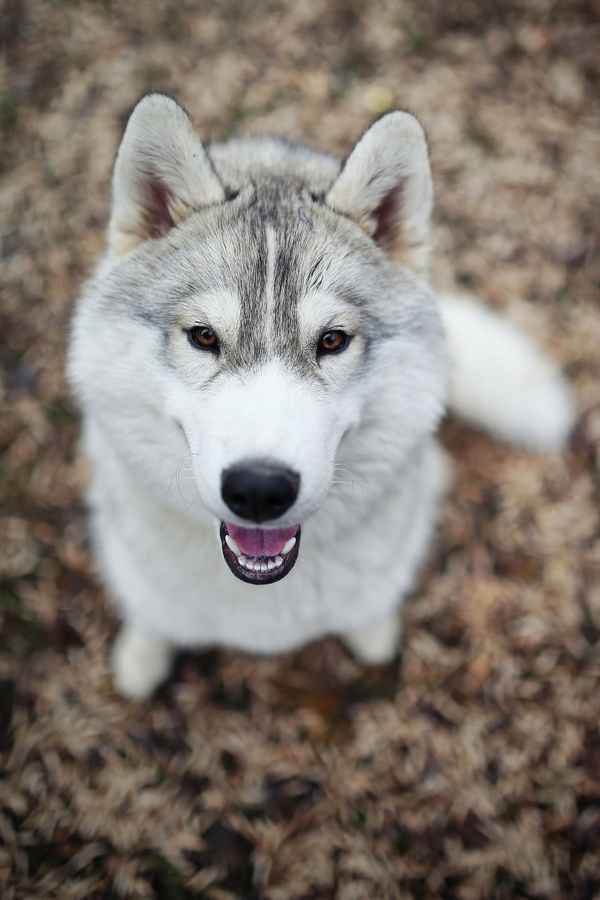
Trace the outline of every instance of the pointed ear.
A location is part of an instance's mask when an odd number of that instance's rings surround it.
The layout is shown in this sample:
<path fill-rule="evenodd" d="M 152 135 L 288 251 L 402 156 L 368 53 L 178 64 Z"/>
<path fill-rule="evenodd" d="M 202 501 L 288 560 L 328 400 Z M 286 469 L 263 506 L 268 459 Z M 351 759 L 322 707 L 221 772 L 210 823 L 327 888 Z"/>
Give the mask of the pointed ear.
<path fill-rule="evenodd" d="M 431 172 L 426 141 L 423 130 L 416 118 L 406 112 L 394 112 L 378 120 L 365 134 L 355 147 L 326 197 L 326 202 L 337 211 L 346 215 L 356 222 L 393 257 L 422 275 L 427 275 L 430 244 L 430 217 L 433 193 Z"/>
<path fill-rule="evenodd" d="M 224 201 L 225 192 L 205 149 L 193 130 L 187 113 L 174 101 L 164 95 L 154 94 L 145 97 L 136 106 L 128 122 L 118 153 L 113 174 L 113 203 L 108 232 L 109 255 L 117 257 L 147 239 L 159 237 L 186 218 L 200 207 Z"/>

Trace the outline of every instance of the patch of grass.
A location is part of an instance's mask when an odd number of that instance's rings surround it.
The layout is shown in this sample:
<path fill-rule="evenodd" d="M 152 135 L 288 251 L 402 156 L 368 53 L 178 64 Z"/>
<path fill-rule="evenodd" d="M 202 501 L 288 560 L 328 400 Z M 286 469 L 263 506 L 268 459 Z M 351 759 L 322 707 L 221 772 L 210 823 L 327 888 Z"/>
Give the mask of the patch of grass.
<path fill-rule="evenodd" d="M 347 48 L 342 61 L 342 71 L 345 75 L 356 76 L 363 78 L 369 78 L 376 74 L 377 68 L 372 54 L 369 49 L 356 40 L 354 40 L 348 43 Z"/>
<path fill-rule="evenodd" d="M 468 139 L 479 146 L 486 152 L 490 154 L 495 154 L 497 150 L 496 140 L 489 130 L 483 124 L 474 110 L 468 112 L 465 123 L 465 134 Z"/>
<path fill-rule="evenodd" d="M 14 682 L 3 678 L 0 682 L 0 750 L 8 749 L 12 743 L 11 725 L 16 691 Z"/>
<path fill-rule="evenodd" d="M 18 120 L 18 109 L 11 95 L 4 93 L 0 95 L 0 133 L 7 134 L 15 128 Z"/>
<path fill-rule="evenodd" d="M 51 400 L 42 404 L 42 410 L 49 424 L 54 428 L 60 428 L 78 425 L 79 417 L 75 408 L 71 402 L 67 397 L 57 396 Z"/>
<path fill-rule="evenodd" d="M 149 91 L 159 86 L 164 86 L 168 81 L 170 73 L 167 68 L 158 64 L 149 64 L 141 69 L 140 76 L 144 91 Z"/>
<path fill-rule="evenodd" d="M 183 886 L 181 874 L 171 865 L 160 857 L 157 856 L 152 858 L 152 862 L 155 866 L 154 870 L 150 875 L 150 882 L 157 896 L 165 900 L 192 900 L 192 896 L 198 898 L 197 894 L 192 895 Z"/>
<path fill-rule="evenodd" d="M 417 55 L 425 55 L 431 52 L 432 48 L 431 36 L 428 29 L 424 27 L 420 20 L 413 16 L 411 16 L 405 25 L 405 33 L 407 40 L 409 51 Z"/>
<path fill-rule="evenodd" d="M 44 628 L 30 610 L 25 610 L 21 599 L 8 582 L 2 582 L 0 586 L 0 651 L 5 652 L 14 658 L 21 659 L 47 646 L 48 640 Z"/>
<path fill-rule="evenodd" d="M 219 133 L 220 140 L 226 140 L 238 131 L 243 122 L 254 118 L 268 115 L 276 109 L 297 96 L 293 91 L 279 89 L 269 101 L 259 106 L 251 106 L 246 104 L 241 96 L 231 102 L 227 108 L 223 127 Z"/>
<path fill-rule="evenodd" d="M 350 825 L 355 829 L 362 832 L 366 831 L 367 822 L 367 818 L 365 813 L 361 810 L 357 809 L 354 815 L 350 821 Z"/>
<path fill-rule="evenodd" d="M 21 599 L 5 581 L 4 583 L 0 583 L 0 611 L 11 613 L 17 613 L 21 611 L 22 607 L 22 603 Z"/>

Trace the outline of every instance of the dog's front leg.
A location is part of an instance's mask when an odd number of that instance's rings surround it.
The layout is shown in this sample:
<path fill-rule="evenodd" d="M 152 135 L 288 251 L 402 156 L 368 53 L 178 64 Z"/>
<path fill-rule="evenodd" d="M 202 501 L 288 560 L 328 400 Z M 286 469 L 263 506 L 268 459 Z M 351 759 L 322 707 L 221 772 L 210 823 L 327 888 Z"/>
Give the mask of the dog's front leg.
<path fill-rule="evenodd" d="M 148 699 L 160 684 L 165 681 L 170 672 L 175 654 L 175 650 L 171 642 L 163 637 L 142 629 L 136 625 L 125 623 L 114 645 L 112 653 L 112 662 L 115 686 L 119 692 L 128 697 L 140 700 Z"/>
<path fill-rule="evenodd" d="M 369 665 L 383 665 L 392 661 L 398 652 L 401 633 L 401 619 L 399 611 L 394 613 L 366 627 L 346 633 L 343 638 L 351 652 L 362 662 Z"/>

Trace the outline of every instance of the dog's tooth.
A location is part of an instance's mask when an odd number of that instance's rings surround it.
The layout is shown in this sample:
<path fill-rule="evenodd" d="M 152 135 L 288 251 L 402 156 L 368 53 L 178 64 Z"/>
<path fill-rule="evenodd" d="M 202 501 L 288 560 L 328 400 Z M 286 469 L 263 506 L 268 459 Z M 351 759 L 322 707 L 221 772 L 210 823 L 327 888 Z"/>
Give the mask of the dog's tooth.
<path fill-rule="evenodd" d="M 237 557 L 241 557 L 241 551 L 235 540 L 227 533 L 225 536 L 225 541 L 232 551 Z"/>
<path fill-rule="evenodd" d="M 281 553 L 284 555 L 288 554 L 294 546 L 296 542 L 296 538 L 292 536 L 285 544 L 282 549 Z"/>
<path fill-rule="evenodd" d="M 263 562 L 263 563 L 260 564 L 260 571 L 265 572 L 266 572 L 268 568 L 267 564 Z"/>
<path fill-rule="evenodd" d="M 276 566 L 280 566 L 282 564 L 283 560 L 281 556 L 276 556 L 275 559 L 275 564 Z"/>
<path fill-rule="evenodd" d="M 244 566 L 248 565 L 247 564 L 247 560 L 246 556 L 242 555 L 239 555 L 237 559 L 238 563 L 239 563 Z"/>
<path fill-rule="evenodd" d="M 276 566 L 276 564 L 274 560 L 273 559 L 269 559 L 267 565 L 269 571 L 275 568 Z"/>

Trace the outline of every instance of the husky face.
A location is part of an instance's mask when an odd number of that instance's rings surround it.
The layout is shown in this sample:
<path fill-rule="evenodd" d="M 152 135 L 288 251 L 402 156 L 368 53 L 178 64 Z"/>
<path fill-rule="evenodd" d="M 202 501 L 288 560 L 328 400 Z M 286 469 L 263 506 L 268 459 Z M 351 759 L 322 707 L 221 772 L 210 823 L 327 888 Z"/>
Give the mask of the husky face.
<path fill-rule="evenodd" d="M 199 221 L 187 221 L 182 249 L 173 247 L 165 262 L 166 271 L 187 269 L 187 296 L 170 304 L 173 318 L 168 337 L 168 353 L 177 376 L 170 381 L 165 405 L 169 415 L 181 426 L 188 444 L 196 483 L 204 505 L 220 520 L 223 551 L 230 568 L 241 579 L 255 584 L 276 581 L 288 573 L 297 558 L 301 523 L 321 505 L 331 485 L 336 455 L 343 435 L 359 422 L 364 393 L 356 387 L 367 356 L 382 337 L 393 338 L 393 328 L 372 298 L 390 294 L 384 273 L 372 271 L 370 240 L 306 195 L 285 193 L 283 186 L 272 185 L 234 203 L 204 234 Z"/>
<path fill-rule="evenodd" d="M 425 373 L 420 377 L 426 404 L 413 387 L 414 397 L 398 402 L 404 371 L 440 357 L 441 331 L 422 277 L 427 267 L 431 180 L 423 132 L 414 117 L 399 112 L 381 120 L 362 138 L 343 168 L 330 157 L 264 140 L 255 161 L 256 144 L 248 144 L 246 155 L 237 147 L 235 166 L 225 144 L 210 156 L 195 136 L 185 113 L 174 102 L 155 94 L 142 100 L 132 115 L 118 155 L 113 182 L 114 201 L 103 280 L 116 285 L 111 297 L 129 298 L 128 318 L 134 314 L 161 334 L 164 375 L 156 401 L 166 418 L 184 433 L 200 500 L 219 522 L 223 557 L 235 576 L 254 585 L 278 581 L 292 569 L 298 554 L 300 526 L 323 502 L 332 483 L 339 448 L 345 435 L 358 427 L 370 399 L 369 368 L 377 357 L 394 356 L 395 409 L 412 413 L 412 432 L 430 431 L 443 406 L 442 387 L 430 390 Z M 431 383 L 444 384 L 437 369 Z M 385 411 L 385 398 L 377 397 L 378 406 Z"/>

